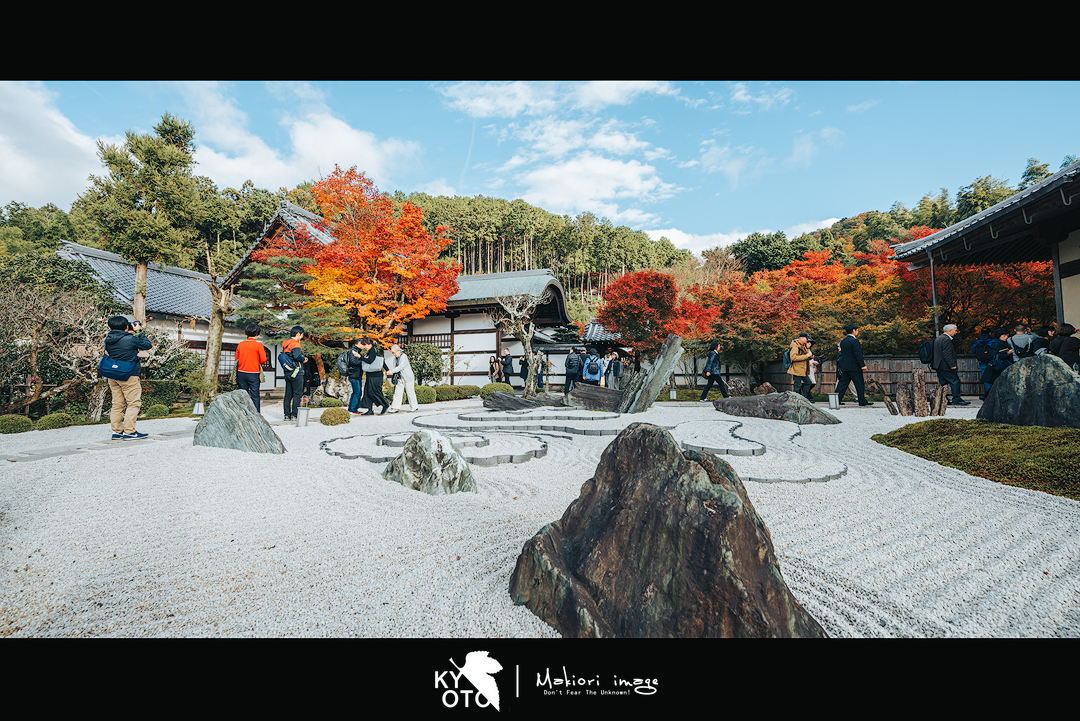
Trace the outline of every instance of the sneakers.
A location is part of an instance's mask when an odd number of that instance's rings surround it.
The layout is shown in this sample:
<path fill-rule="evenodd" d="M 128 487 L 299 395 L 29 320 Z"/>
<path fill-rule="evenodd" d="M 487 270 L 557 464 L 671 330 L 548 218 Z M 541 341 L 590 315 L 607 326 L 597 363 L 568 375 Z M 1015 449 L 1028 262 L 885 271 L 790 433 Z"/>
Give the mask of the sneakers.
<path fill-rule="evenodd" d="M 122 435 L 122 438 L 126 440 L 147 438 L 148 434 L 136 432 L 129 434 L 126 433 Z"/>
<path fill-rule="evenodd" d="M 124 438 L 124 434 L 122 433 L 113 433 L 111 438 L 113 439 L 111 440 L 120 440 Z"/>

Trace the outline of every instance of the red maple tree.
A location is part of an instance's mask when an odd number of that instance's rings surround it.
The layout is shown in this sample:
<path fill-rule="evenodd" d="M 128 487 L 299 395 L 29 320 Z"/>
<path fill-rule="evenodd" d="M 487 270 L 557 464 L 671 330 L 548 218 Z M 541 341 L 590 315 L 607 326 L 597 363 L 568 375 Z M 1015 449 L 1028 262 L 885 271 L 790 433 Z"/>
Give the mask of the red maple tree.
<path fill-rule="evenodd" d="M 347 308 L 356 327 L 364 334 L 385 345 L 394 341 L 406 329 L 407 321 L 445 310 L 447 300 L 458 290 L 456 279 L 461 267 L 454 261 L 438 260 L 439 253 L 452 242 L 441 225 L 433 236 L 423 228 L 421 208 L 406 202 L 396 214 L 390 200 L 380 194 L 370 179 L 353 167 L 346 171 L 336 166 L 334 172 L 314 184 L 312 194 L 325 220 L 325 229 L 337 239 L 316 251 L 317 265 L 305 270 L 314 277 L 307 287 L 324 304 Z"/>

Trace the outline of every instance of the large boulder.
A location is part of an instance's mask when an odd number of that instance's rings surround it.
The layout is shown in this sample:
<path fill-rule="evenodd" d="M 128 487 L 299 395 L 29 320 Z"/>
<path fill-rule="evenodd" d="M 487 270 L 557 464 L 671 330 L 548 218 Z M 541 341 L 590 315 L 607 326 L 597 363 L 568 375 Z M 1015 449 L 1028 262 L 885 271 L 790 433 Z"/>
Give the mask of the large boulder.
<path fill-rule="evenodd" d="M 590 410 L 617 412 L 624 396 L 623 391 L 587 384 L 578 384 L 568 393 L 567 405 Z"/>
<path fill-rule="evenodd" d="M 233 449 L 252 452 L 280 454 L 287 452 L 284 445 L 273 429 L 255 408 L 247 390 L 237 390 L 216 396 L 207 409 L 205 414 L 196 427 L 193 440 L 193 445 Z"/>
<path fill-rule="evenodd" d="M 539 393 L 533 396 L 529 396 L 527 399 L 534 402 L 540 406 L 566 407 L 566 403 L 563 395 L 554 393 Z"/>
<path fill-rule="evenodd" d="M 627 388 L 622 391 L 622 396 L 617 411 L 623 413 L 636 413 L 646 411 L 656 399 L 664 385 L 668 383 L 678 361 L 682 355 L 681 338 L 674 334 L 670 334 L 662 345 L 652 366 L 647 373 L 636 373 L 630 378 Z"/>
<path fill-rule="evenodd" d="M 753 395 L 753 394 L 749 387 L 743 379 L 739 377 L 734 377 L 727 383 L 730 395 L 738 397 L 747 397 Z"/>
<path fill-rule="evenodd" d="M 388 464 L 383 473 L 383 477 L 406 487 L 433 495 L 449 494 L 464 491 L 477 492 L 477 486 L 467 462 L 449 438 L 435 431 L 421 430 L 412 434 L 406 442 L 400 455 Z"/>
<path fill-rule="evenodd" d="M 816 406 L 799 394 L 790 391 L 782 393 L 777 393 L 747 397 L 735 397 L 716 400 L 713 404 L 717 410 L 726 414 L 741 417 L 753 417 L 788 421 L 802 425 L 811 424 L 837 424 L 842 422 L 835 416 Z"/>
<path fill-rule="evenodd" d="M 549 524 L 525 544 L 510 580 L 509 593 L 516 604 L 524 605 L 567 637 L 826 637 L 822 628 L 797 602 L 782 578 L 767 529 L 731 467 L 713 454 L 683 451 L 668 431 L 655 425 L 632 423 L 603 452 L 594 477 L 587 481 L 559 521 Z"/>
<path fill-rule="evenodd" d="M 1040 355 L 1021 360 L 1006 369 L 994 383 L 977 415 L 978 419 L 1004 424 L 1080 428 L 1080 377 L 1059 357 L 1048 355 Z"/>
<path fill-rule="evenodd" d="M 510 411 L 537 408 L 541 405 L 533 400 L 526 399 L 509 392 L 503 391 L 493 391 L 483 402 L 483 406 L 490 409 L 504 411 Z"/>
<path fill-rule="evenodd" d="M 759 395 L 774 394 L 778 392 L 772 384 L 767 381 L 756 387 L 753 391 L 755 395 Z"/>

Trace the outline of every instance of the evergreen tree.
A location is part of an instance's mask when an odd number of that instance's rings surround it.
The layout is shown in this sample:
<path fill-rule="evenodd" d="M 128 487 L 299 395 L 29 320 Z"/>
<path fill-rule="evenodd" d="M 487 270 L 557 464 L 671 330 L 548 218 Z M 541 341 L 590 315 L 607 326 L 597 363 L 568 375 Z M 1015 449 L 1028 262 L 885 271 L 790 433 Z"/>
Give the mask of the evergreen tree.
<path fill-rule="evenodd" d="M 191 173 L 194 132 L 192 125 L 166 113 L 152 134 L 140 135 L 128 131 L 123 147 L 98 143 L 99 158 L 109 173 L 107 177 L 91 176 L 92 187 L 80 197 L 84 206 L 104 230 L 106 248 L 136 265 L 136 281 L 133 315 L 145 323 L 145 301 L 147 268 L 150 262 L 173 263 L 180 258 L 196 236 L 194 231 L 200 205 L 197 186 Z"/>

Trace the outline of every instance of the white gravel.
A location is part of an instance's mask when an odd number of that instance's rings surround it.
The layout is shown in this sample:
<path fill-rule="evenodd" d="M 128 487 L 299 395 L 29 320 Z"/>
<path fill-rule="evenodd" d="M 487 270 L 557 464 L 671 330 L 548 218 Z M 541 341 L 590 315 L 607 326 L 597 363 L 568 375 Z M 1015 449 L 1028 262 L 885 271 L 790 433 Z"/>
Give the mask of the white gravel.
<path fill-rule="evenodd" d="M 554 631 L 508 597 L 508 580 L 522 546 L 542 525 L 560 518 L 614 436 L 547 433 L 548 456 L 518 464 L 473 468 L 480 492 L 433 498 L 381 479 L 382 464 L 333 457 L 318 448 L 321 441 L 351 435 L 408 432 L 415 418 L 483 412 L 476 402 L 445 410 L 352 419 L 348 426 L 276 427 L 288 451 L 283 457 L 193 446 L 189 437 L 98 444 L 109 436 L 108 425 L 0 436 L 0 456 L 36 449 L 94 447 L 85 452 L 0 465 L 0 636 L 135 636 L 555 637 Z M 656 404 L 648 413 L 614 419 L 541 421 L 574 429 L 617 428 L 641 421 L 665 425 L 682 442 L 768 448 L 763 456 L 723 456 L 744 478 L 761 475 L 786 482 L 745 482 L 749 495 L 770 529 L 785 578 L 800 601 L 834 637 L 1080 636 L 1080 502 L 994 484 L 875 443 L 869 437 L 918 419 L 889 416 L 884 409 L 839 409 L 840 426 L 805 426 L 725 416 L 706 406 Z M 139 431 L 155 433 L 191 431 L 192 420 L 140 421 Z M 842 468 L 847 472 L 829 482 L 790 482 Z M 975 411 L 949 409 L 950 416 L 973 417 Z M 281 407 L 263 409 L 271 420 Z"/>

